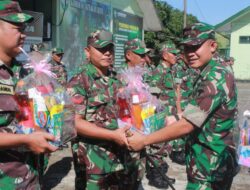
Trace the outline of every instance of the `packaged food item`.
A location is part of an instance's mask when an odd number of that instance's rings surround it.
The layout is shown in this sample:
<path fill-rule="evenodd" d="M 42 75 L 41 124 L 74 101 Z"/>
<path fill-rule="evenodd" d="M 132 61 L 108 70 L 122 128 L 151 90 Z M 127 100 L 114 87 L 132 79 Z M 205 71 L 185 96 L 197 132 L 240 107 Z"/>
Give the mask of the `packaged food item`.
<path fill-rule="evenodd" d="M 29 67 L 34 71 L 26 77 L 22 79 L 17 83 L 16 92 L 15 98 L 17 102 L 19 107 L 19 111 L 17 115 L 17 118 L 19 122 L 18 127 L 18 133 L 28 134 L 38 130 L 42 130 L 54 135 L 56 140 L 50 143 L 55 146 L 59 146 L 63 144 L 76 137 L 76 131 L 74 121 L 74 109 L 73 104 L 68 96 L 64 87 L 58 84 L 54 78 L 54 74 L 50 70 L 50 64 L 48 63 L 50 55 L 46 54 L 37 56 L 33 53 L 30 59 Z"/>
<path fill-rule="evenodd" d="M 129 106 L 126 99 L 125 95 L 121 93 L 119 93 L 118 96 L 117 100 L 118 108 L 118 118 L 119 118 L 124 122 L 130 123 L 132 122 L 131 117 L 130 111 L 129 110 Z"/>
<path fill-rule="evenodd" d="M 143 128 L 143 123 L 141 115 L 142 109 L 140 104 L 141 104 L 139 99 L 139 95 L 132 95 L 132 102 L 131 109 L 133 121 L 132 123 L 138 130 L 142 130 Z"/>
<path fill-rule="evenodd" d="M 164 112 L 160 103 L 155 97 L 150 94 L 149 90 L 149 86 L 143 82 L 143 76 L 146 71 L 144 68 L 136 66 L 123 70 L 120 75 L 120 80 L 124 83 L 124 87 L 120 90 L 117 96 L 118 112 L 118 124 L 120 128 L 127 125 L 130 126 L 132 125 L 131 130 L 137 130 L 145 134 L 151 133 L 165 126 L 165 122 L 166 112 Z M 126 115 L 124 113 L 126 109 Z"/>
<path fill-rule="evenodd" d="M 16 115 L 16 117 L 19 123 L 18 124 L 18 132 L 20 133 L 27 134 L 31 133 L 35 130 L 34 126 L 33 111 L 33 100 L 29 98 L 28 93 L 29 92 L 20 92 L 15 94 L 15 99 L 18 105 L 19 110 Z"/>

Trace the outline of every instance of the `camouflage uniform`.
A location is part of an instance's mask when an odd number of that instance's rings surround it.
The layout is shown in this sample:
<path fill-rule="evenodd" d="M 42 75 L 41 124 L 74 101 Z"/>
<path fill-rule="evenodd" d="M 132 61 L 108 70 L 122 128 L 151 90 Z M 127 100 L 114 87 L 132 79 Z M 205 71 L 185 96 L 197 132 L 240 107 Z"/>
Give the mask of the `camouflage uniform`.
<path fill-rule="evenodd" d="M 179 57 L 176 64 L 172 66 L 172 71 L 174 79 L 174 86 L 179 85 L 180 85 L 180 92 L 181 98 L 180 105 L 181 111 L 183 111 L 187 105 L 189 101 L 190 96 L 193 90 L 193 85 L 195 80 L 197 76 L 197 72 L 193 69 L 188 67 L 183 60 Z M 183 164 L 184 164 L 185 150 L 185 139 L 184 137 L 179 139 L 174 140 L 169 143 L 171 147 L 171 154 L 170 156 L 172 160 L 178 163 Z M 175 100 L 177 99 L 176 94 L 175 92 L 175 97 L 171 102 L 172 109 L 170 114 L 173 115 L 177 115 L 178 113 Z"/>
<path fill-rule="evenodd" d="M 166 161 L 167 154 L 166 143 L 161 143 L 159 144 L 154 144 L 147 147 L 146 148 L 147 157 L 146 162 L 146 175 L 149 181 L 149 184 L 158 188 L 167 188 L 168 186 L 167 182 L 163 179 L 159 172 L 159 169 L 163 174 L 167 173 L 168 167 L 168 165 Z M 146 69 L 147 67 L 148 71 L 144 76 L 143 78 L 145 83 L 149 84 L 149 89 L 150 93 L 160 99 L 164 105 L 167 103 L 167 99 L 163 94 L 163 89 L 166 90 L 164 83 L 165 79 L 169 80 L 169 74 L 168 76 L 170 70 L 165 64 L 161 63 L 156 66 L 158 67 L 155 67 L 155 65 L 151 63 L 150 65 L 146 63 Z"/>
<path fill-rule="evenodd" d="M 33 154 L 29 152 L 20 152 L 15 149 L 2 149 L 0 152 L 0 189 L 28 189 L 35 190 L 40 188 L 38 180 L 37 165 L 37 157 Z M 14 91 L 15 85 L 18 79 L 23 76 L 21 65 L 15 61 L 12 62 L 11 68 L 7 67 L 0 59 L 0 133 L 15 133 L 17 129 L 16 127 L 17 123 L 15 117 L 15 113 L 18 109 L 14 99 Z M 13 1 L 0 1 L 0 19 L 9 22 L 19 23 L 23 23 L 28 21 L 33 18 L 29 15 L 22 13 L 18 3 Z"/>
<path fill-rule="evenodd" d="M 163 63 L 164 62 L 160 62 L 160 64 L 158 64 L 155 70 L 153 70 L 148 81 L 148 83 L 150 87 L 150 93 L 154 95 L 161 100 L 162 104 L 167 105 L 169 105 L 169 96 L 173 96 L 175 94 L 168 93 L 172 88 L 173 90 L 173 79 L 171 71 L 171 68 Z"/>
<path fill-rule="evenodd" d="M 0 150 L 0 188 L 9 189 L 40 189 L 38 180 L 37 163 L 37 156 L 31 153 L 27 152 L 20 152 L 16 150 L 6 149 L 8 150 Z M 17 122 L 15 118 L 15 113 L 17 109 L 18 109 L 14 99 L 14 91 L 15 83 L 19 78 L 21 74 L 19 72 L 21 69 L 20 64 L 14 63 L 10 69 L 0 60 L 0 88 L 1 86 L 0 95 L 0 133 L 15 133 L 17 129 L 16 126 Z"/>
<path fill-rule="evenodd" d="M 176 85 L 175 87 L 176 81 L 176 73 L 174 69 L 173 68 L 176 64 L 172 67 L 168 66 L 162 62 L 161 62 L 152 73 L 152 76 L 150 80 L 150 90 L 152 94 L 156 95 L 165 107 L 167 111 L 168 115 L 170 115 L 177 114 L 176 103 Z M 158 159 L 159 165 L 163 165 L 167 161 L 163 158 L 166 157 L 169 151 L 171 151 L 173 145 L 179 149 L 180 146 L 184 144 L 184 141 L 180 139 L 171 142 L 166 144 L 166 143 L 158 145 L 158 147 L 155 146 L 157 145 L 151 145 L 152 148 L 148 150 L 150 154 L 151 155 Z"/>
<path fill-rule="evenodd" d="M 177 76 L 177 70 L 174 69 L 176 64 L 172 66 L 168 66 L 163 62 L 161 62 L 156 68 L 153 72 L 150 86 L 153 87 L 152 89 L 151 87 L 151 92 L 154 92 L 154 86 L 156 88 L 155 93 L 157 94 L 157 88 L 159 93 L 157 96 L 159 97 L 159 98 L 165 106 L 167 110 L 169 115 L 175 114 L 177 113 L 176 108 L 176 83 L 177 85 L 176 79 L 180 80 Z M 161 52 L 166 51 L 175 55 L 179 53 L 179 50 L 175 48 L 175 45 L 171 42 L 166 42 L 161 45 Z"/>
<path fill-rule="evenodd" d="M 235 126 L 235 122 L 237 109 L 237 96 L 236 87 L 231 73 L 214 61 L 211 61 L 201 73 L 195 85 L 192 99 L 184 111 L 184 117 L 196 125 L 197 129 L 188 137 L 188 143 L 186 148 L 188 149 L 187 159 L 188 165 L 187 169 L 188 173 L 189 181 L 188 187 L 196 186 L 200 188 L 208 187 L 208 189 L 212 189 L 211 184 L 216 181 L 222 181 L 226 172 L 233 176 L 234 166 L 236 163 L 235 156 L 233 153 L 234 145 L 232 141 L 232 131 Z"/>
<path fill-rule="evenodd" d="M 193 81 L 195 77 L 195 73 L 193 69 L 189 68 L 179 56 L 176 62 L 172 67 L 167 66 L 163 63 L 160 63 L 157 68 L 152 75 L 151 82 L 150 80 L 151 85 L 151 89 L 150 89 L 152 93 L 158 94 L 159 98 L 165 105 L 168 113 L 168 115 L 177 115 L 178 113 L 176 99 L 177 101 L 177 94 L 176 92 L 178 84 L 180 86 L 181 102 L 180 101 L 181 110 L 185 110 L 184 109 L 188 102 L 188 98 L 192 90 Z M 176 151 L 180 156 L 181 152 L 180 151 L 184 152 L 185 140 L 181 138 L 181 139 L 174 140 L 168 143 L 168 151 L 173 150 L 171 151 Z M 172 42 L 167 42 L 162 45 L 161 51 L 167 51 L 176 55 L 177 56 L 179 55 L 179 51 Z"/>
<path fill-rule="evenodd" d="M 100 76 L 94 66 L 90 63 L 83 65 L 79 74 L 71 79 L 68 90 L 73 97 L 82 98 L 82 102 L 77 107 L 77 113 L 83 115 L 86 120 L 94 123 L 98 126 L 113 130 L 117 129 L 118 126 L 116 120 L 115 98 L 117 91 L 120 87 L 120 83 L 117 80 L 113 71 L 110 71 L 109 77 Z M 82 137 L 79 137 L 78 142 L 74 143 L 72 148 L 74 157 L 76 155 L 79 163 L 87 168 L 86 173 L 90 179 L 89 180 L 97 175 L 112 174 L 107 176 L 107 180 L 116 177 L 114 172 L 120 171 L 125 169 L 124 161 L 125 149 L 122 149 L 117 145 L 109 141 L 90 139 Z M 88 188 L 92 185 L 87 184 Z M 128 153 L 127 157 L 129 157 Z"/>
<path fill-rule="evenodd" d="M 219 64 L 220 63 L 227 68 L 230 72 L 234 73 L 233 70 L 231 62 L 232 61 L 231 57 L 228 56 L 224 58 L 221 57 L 217 51 L 213 57 L 214 60 L 218 60 Z"/>
<path fill-rule="evenodd" d="M 72 150 L 75 163 L 76 177 L 76 182 L 87 180 L 86 187 L 88 189 L 106 189 L 110 188 L 129 189 L 129 186 L 135 184 L 137 179 L 138 164 L 134 160 L 126 149 L 121 147 L 113 142 L 105 140 L 93 139 L 81 136 L 79 136 L 72 144 Z M 93 123 L 99 127 L 111 130 L 116 130 L 118 126 L 116 119 L 117 118 L 116 95 L 121 84 L 116 78 L 116 74 L 110 67 L 108 70 L 108 74 L 105 76 L 99 74 L 95 66 L 91 63 L 86 63 L 81 65 L 76 76 L 73 77 L 68 84 L 68 91 L 76 105 L 76 113 L 82 115 L 86 121 Z M 99 40 L 101 43 L 95 42 L 101 45 L 107 42 Z M 101 38 L 97 31 L 96 38 Z M 82 189 L 84 184 L 78 188 Z"/>
<path fill-rule="evenodd" d="M 235 83 L 233 74 L 220 64 L 211 59 L 207 64 L 202 67 L 201 72 L 195 82 L 191 100 L 184 110 L 183 117 L 185 118 L 195 126 L 194 130 L 188 137 L 186 147 L 187 156 L 186 157 L 188 181 L 187 188 L 185 189 L 204 189 L 209 190 L 230 189 L 233 178 L 237 171 L 237 164 L 235 152 L 235 146 L 233 140 L 233 135 L 232 131 L 236 125 L 237 109 L 237 89 Z M 211 26 L 201 23 L 197 23 L 184 29 L 184 39 L 181 44 L 188 45 L 196 45 L 201 44 L 208 39 L 214 39 L 214 31 Z"/>
<path fill-rule="evenodd" d="M 172 67 L 174 78 L 175 84 L 180 84 L 181 93 L 180 91 L 181 97 L 181 101 L 180 106 L 181 104 L 181 110 L 184 110 L 189 100 L 189 96 L 191 95 L 193 88 L 193 84 L 198 74 L 195 70 L 187 66 L 184 61 L 180 58 L 177 59 L 177 64 L 176 64 Z"/>
<path fill-rule="evenodd" d="M 57 82 L 63 86 L 65 86 L 67 81 L 67 73 L 65 65 L 61 62 L 59 62 L 59 63 L 52 59 L 50 62 L 50 63 L 52 66 L 52 67 L 51 71 L 56 74 L 56 78 Z M 54 54 L 64 54 L 63 49 L 61 48 L 53 48 L 52 51 L 52 57 L 53 55 Z"/>
<path fill-rule="evenodd" d="M 151 73 L 156 67 L 157 58 L 158 58 L 155 54 L 155 50 L 153 49 L 149 49 L 151 50 L 147 53 L 146 54 L 147 58 L 145 66 Z"/>

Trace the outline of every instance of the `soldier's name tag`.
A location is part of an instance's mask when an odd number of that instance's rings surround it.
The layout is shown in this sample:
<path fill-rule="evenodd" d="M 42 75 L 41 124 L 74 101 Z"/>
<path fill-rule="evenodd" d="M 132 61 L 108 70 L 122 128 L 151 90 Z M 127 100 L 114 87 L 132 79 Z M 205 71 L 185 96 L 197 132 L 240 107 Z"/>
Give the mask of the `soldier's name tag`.
<path fill-rule="evenodd" d="M 14 95 L 14 87 L 9 85 L 4 84 L 0 84 L 0 94 L 10 95 Z"/>

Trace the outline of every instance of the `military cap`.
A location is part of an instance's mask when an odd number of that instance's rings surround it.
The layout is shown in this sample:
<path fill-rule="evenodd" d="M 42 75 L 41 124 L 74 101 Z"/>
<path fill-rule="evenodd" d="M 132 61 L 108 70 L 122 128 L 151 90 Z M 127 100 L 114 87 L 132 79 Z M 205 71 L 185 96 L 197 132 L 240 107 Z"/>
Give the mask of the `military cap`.
<path fill-rule="evenodd" d="M 64 53 L 63 48 L 58 47 L 54 47 L 51 51 L 53 52 L 51 53 L 59 54 L 63 54 Z"/>
<path fill-rule="evenodd" d="M 173 42 L 169 41 L 161 44 L 160 45 L 160 50 L 161 52 L 165 51 L 175 54 L 177 54 L 181 51 L 179 50 L 178 50 Z"/>
<path fill-rule="evenodd" d="M 234 57 L 230 57 L 230 61 L 235 61 L 235 58 Z"/>
<path fill-rule="evenodd" d="M 145 43 L 140 40 L 141 39 L 136 38 L 131 40 L 130 40 L 126 42 L 125 42 L 124 46 L 124 50 L 125 52 L 129 50 L 130 50 L 135 53 L 138 54 L 145 54 L 149 52 L 150 50 L 151 49 L 147 49 Z"/>
<path fill-rule="evenodd" d="M 20 7 L 18 2 L 14 1 L 6 0 L 1 0 L 0 3 L 0 19 L 8 22 L 15 23 L 23 23 L 27 22 L 32 21 L 33 17 L 31 15 L 23 13 Z"/>
<path fill-rule="evenodd" d="M 87 41 L 87 45 L 90 45 L 96 48 L 101 48 L 106 47 L 106 46 L 111 44 L 114 45 L 113 42 L 113 37 L 112 33 L 108 32 L 110 31 L 100 30 L 96 30 L 98 31 L 93 32 L 88 36 Z"/>
<path fill-rule="evenodd" d="M 151 58 L 152 58 L 156 57 L 156 53 L 154 49 L 148 48 L 149 50 L 147 53 L 147 55 Z"/>
<path fill-rule="evenodd" d="M 38 43 L 36 44 L 31 44 L 30 47 L 30 51 L 33 51 L 42 52 L 46 50 L 45 45 L 44 43 Z"/>
<path fill-rule="evenodd" d="M 224 59 L 226 61 L 235 61 L 235 59 L 234 58 L 229 56 L 225 56 Z"/>
<path fill-rule="evenodd" d="M 195 23 L 195 24 L 188 26 L 183 30 L 183 40 L 179 43 L 185 45 L 189 45 L 193 46 L 202 44 L 204 42 L 209 39 L 215 39 L 215 34 L 214 27 L 205 23 Z"/>

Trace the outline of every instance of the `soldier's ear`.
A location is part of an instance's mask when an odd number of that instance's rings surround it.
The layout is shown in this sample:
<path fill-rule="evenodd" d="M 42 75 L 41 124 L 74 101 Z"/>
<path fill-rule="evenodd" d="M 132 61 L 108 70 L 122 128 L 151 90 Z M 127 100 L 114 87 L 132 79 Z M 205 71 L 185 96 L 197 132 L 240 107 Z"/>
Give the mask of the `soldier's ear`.
<path fill-rule="evenodd" d="M 125 53 L 125 58 L 128 60 L 130 60 L 131 53 L 128 49 Z"/>
<path fill-rule="evenodd" d="M 211 48 L 211 52 L 214 53 L 216 51 L 217 47 L 218 46 L 216 41 L 212 40 L 211 40 L 210 44 Z"/>
<path fill-rule="evenodd" d="M 89 60 L 90 58 L 90 51 L 89 47 L 85 47 L 87 48 L 84 48 L 85 56 L 86 54 L 86 59 Z"/>
<path fill-rule="evenodd" d="M 168 54 L 165 50 L 164 52 L 163 50 L 162 55 L 163 60 L 167 60 L 168 58 Z"/>

